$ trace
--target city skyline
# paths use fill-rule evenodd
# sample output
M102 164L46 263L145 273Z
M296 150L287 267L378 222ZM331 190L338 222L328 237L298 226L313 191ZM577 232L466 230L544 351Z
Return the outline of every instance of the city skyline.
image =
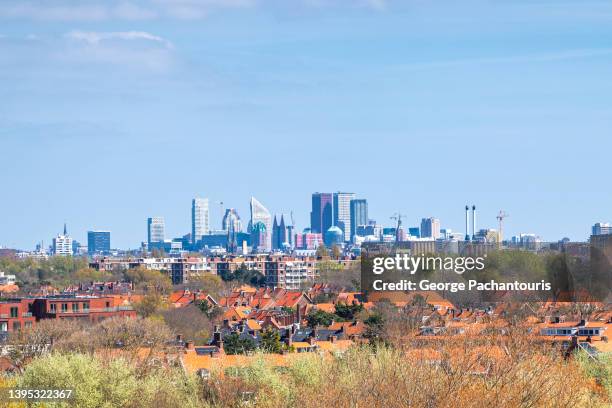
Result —
M190 201L188 224L188 228L184 230L178 230L174 227L169 232L165 215L148 216L143 224L142 239L135 239L135 243L127 245L113 245L112 249L138 249L142 243L161 242L180 238L192 233L193 229L194 201L199 200L207 203L211 200L207 197L195 196ZM459 225L450 225L435 215L419 216L412 217L401 212L392 214L387 220L368 216L368 221L376 221L377 225L388 227L394 227L397 222L397 215L401 214L402 224L406 234L412 228L421 229L419 237L432 238L441 237L439 229L450 230L456 234L463 234L467 225L462 229ZM67 234L67 222L63 222L63 232L51 233L48 237L34 241L30 247L24 246L7 246L0 243L0 247L24 250L30 250L42 242L46 247L48 241L52 247L56 237L61 236L69 237L71 241L76 241L87 246L90 232L100 232L113 233L109 228L102 230L95 228L89 228L73 234L73 228ZM259 209L255 212L265 211L266 215L257 215L258 218L269 217L268 221L263 224L269 224L270 235L266 238L271 242L272 218L294 212L292 211L271 211L252 195L249 200L249 207L254 206ZM238 208L230 207L220 207L223 217L219 216L218 221L214 216L210 217L209 233L224 231L223 220L230 210L234 215ZM568 237L566 235L551 239L545 239L541 234L534 230L514 231L505 222L504 227L504 239L508 240L513 236L517 236L521 234L533 234L544 241L555 241ZM311 198L321 194L330 196L330 205L333 209L337 194L350 195L351 201L360 202L366 201L366 206L370 206L370 200L358 194L341 191L327 193L312 193ZM469 233L473 234L482 229L498 230L498 224L484 220L481 224L479 211L478 223L473 225L473 218L469 217ZM607 231L611 228L606 220L598 220L591 223L585 230L587 231L585 241L588 236L595 233L596 228ZM431 236L428 231L423 236L423 225L427 222L431 223L432 219L437 223L435 228L438 232L438 236ZM305 224L301 225L296 222L294 233L300 233L304 230L311 229L312 215ZM150 234L151 223L161 225L161 227L154 227L158 236L151 241ZM329 216L333 219L330 226L336 225L339 221L334 210ZM465 212L460 211L462 221L469 208L472 213L472 206L466 206ZM248 231L249 226L243 224L242 232ZM113 244L117 240L113 234ZM272 245L269 241L268 245L272 250ZM432 228L429 223L426 228ZM575 241L582 241L579 239L571 239ZM477 230L472 229L477 225ZM138 232L134 236L140 236ZM223 205L223 202L216 202ZM207 222L209 217L207 213Z
M189 8L171 7L170 2L135 1L128 11L122 2L89 0L83 5L67 0L17 2L12 0L0 3L0 90L5 94L0 109L0 136L5 154L0 162L4 188L0 208L0 246L30 248L43 239L47 245L66 220L75 238L84 243L88 229L105 229L113 232L113 247L135 247L145 238L142 220L155 215L164 216L168 237L190 232L189 203L195 196L209 197L211 223L220 226L220 200L246 216L249 196L256 196L273 213L293 211L299 229L308 225L312 191L350 191L368 199L370 217L386 225L394 213L406 214L405 227L415 226L422 217L437 217L445 227L463 231L462 207L467 203L479 206L478 225L496 228L495 216L502 209L508 212L505 236L531 231L550 241L564 237L585 241L591 225L612 220L612 195L606 179L612 143L609 137L612 84L609 74L612 67L612 3L599 1L539 3L511 0L502 4L482 2L315 1L280 2L238 1L189 2Z

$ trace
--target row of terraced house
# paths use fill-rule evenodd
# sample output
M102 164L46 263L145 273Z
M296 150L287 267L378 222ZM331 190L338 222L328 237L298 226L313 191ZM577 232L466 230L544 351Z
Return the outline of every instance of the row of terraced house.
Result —
M6 299L0 301L0 337L6 338L9 333L33 326L39 321L45 319L73 319L97 322L110 317L136 317L136 312L123 296L85 296L73 294L63 294L50 296Z

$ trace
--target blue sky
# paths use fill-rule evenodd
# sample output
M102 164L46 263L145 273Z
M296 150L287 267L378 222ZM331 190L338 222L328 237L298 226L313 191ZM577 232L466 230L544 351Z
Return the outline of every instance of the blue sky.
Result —
M586 239L594 221L612 221L612 192L610 184L612 96L612 3L605 1L535 1L235 0L45 0L3 0L0 4L0 125L2 188L0 203L0 245L31 249L40 239L48 243L67 221L71 234L83 243L88 228L111 229L114 247L135 247L146 238L146 216L164 215L170 237L189 232L190 199L196 194L238 209L243 219L248 218L248 200L252 194L273 212L294 212L299 229L307 226L312 191L352 191L369 200L371 217L388 224L390 215L400 210L407 225L416 225L422 216L437 216L445 227L462 230L464 204L475 203L479 209L479 226L496 227L495 215L501 208L509 213L505 234L536 233L546 239ZM219 206L212 204L213 225L220 223Z

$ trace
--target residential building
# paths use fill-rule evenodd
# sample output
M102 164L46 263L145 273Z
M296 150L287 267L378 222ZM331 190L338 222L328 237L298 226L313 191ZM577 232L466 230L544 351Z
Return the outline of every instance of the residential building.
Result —
M343 241L347 242L351 240L353 234L351 228L351 201L356 198L354 193L338 192L333 194L333 213L334 225L342 230L343 234Z
M608 223L604 223L598 222L598 223L594 224L592 228L592 235L608 235L612 234L612 224Z
M0 301L0 338L6 338L10 332L15 332L20 330L23 328L28 328L35 325L36 319L31 313L30 309L31 299L9 299Z
M200 240L202 236L208 234L210 229L209 226L209 200L205 198L194 198L192 201L192 232L191 236L193 245Z
M110 242L110 231L105 231L95 230L93 231L88 231L88 235L87 250L88 254L106 254L110 252L111 245Z
M309 284L312 285L317 275L316 262L315 258L308 258L304 259L300 258L283 256L269 256L265 262L265 266L266 286L288 289L299 289Z
M136 317L136 312L131 305L125 305L120 297L110 296L106 297L82 296L63 294L65 295L51 296L33 299L32 303L30 308L33 316L38 320L43 319L70 319L97 322L110 317Z

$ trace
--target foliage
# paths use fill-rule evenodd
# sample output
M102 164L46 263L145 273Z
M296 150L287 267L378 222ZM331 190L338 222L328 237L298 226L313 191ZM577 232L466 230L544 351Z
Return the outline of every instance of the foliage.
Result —
M306 317L307 322L309 327L313 328L317 326L327 326L331 325L333 321L340 321L344 320L335 314L331 313L321 310L312 310Z
M162 312L161 314L165 322L173 332L183 335L186 340L190 340L198 344L203 344L211 338L212 328L212 323L207 314L201 312L201 311L196 305L189 305L179 308L170 308Z
M283 347L283 345L280 340L280 333L276 330L269 328L261 333L262 339L260 344L260 348L265 352L270 353L280 353Z
M329 252L326 246L324 245L319 245L317 248L316 253L316 257L319 259L325 258L329 257Z
M341 304L335 304L335 314L343 319L348 320L353 320L356 314L360 313L364 308L362 304L355 304L351 305Z
M134 302L133 306L139 316L144 317L149 317L159 312L167 307L166 302L160 294L156 292L152 292L144 295L140 301Z
M223 309L206 300L199 300L195 302L196 307L207 317L212 320L216 319L223 314Z
M55 353L35 360L27 367L24 373L18 380L18 387L28 389L74 389L73 399L67 402L60 402L53 406L61 407L104 408L124 407L128 408L145 407L198 407L196 382L177 369L159 370L152 372L145 376L140 376L136 368L121 359L113 359L106 362L91 355L75 354L59 354Z
M144 289L155 292L165 294L169 293L172 288L172 283L169 277L162 271L148 269L144 267L140 266L136 268L132 268L125 271L125 278L129 281L134 283L137 288Z
M225 353L230 355L237 354L245 354L256 349L256 344L254 340L248 337L241 338L238 333L233 333L228 335L223 338L224 345L224 349Z
M208 273L206 273L198 276L193 276L189 278L189 285L190 289L198 289L208 294L217 300L221 296L224 289L223 281L220 276Z
M254 286L260 286L265 284L265 276L258 271L253 269L248 269L245 264L241 264L239 268L235 271L233 273L229 271L222 271L220 276L223 281L230 282L238 282Z
M604 353L600 354L595 358L591 357L584 351L579 351L575 356L578 363L586 376L593 379L606 390L609 399L612 401L612 353Z

